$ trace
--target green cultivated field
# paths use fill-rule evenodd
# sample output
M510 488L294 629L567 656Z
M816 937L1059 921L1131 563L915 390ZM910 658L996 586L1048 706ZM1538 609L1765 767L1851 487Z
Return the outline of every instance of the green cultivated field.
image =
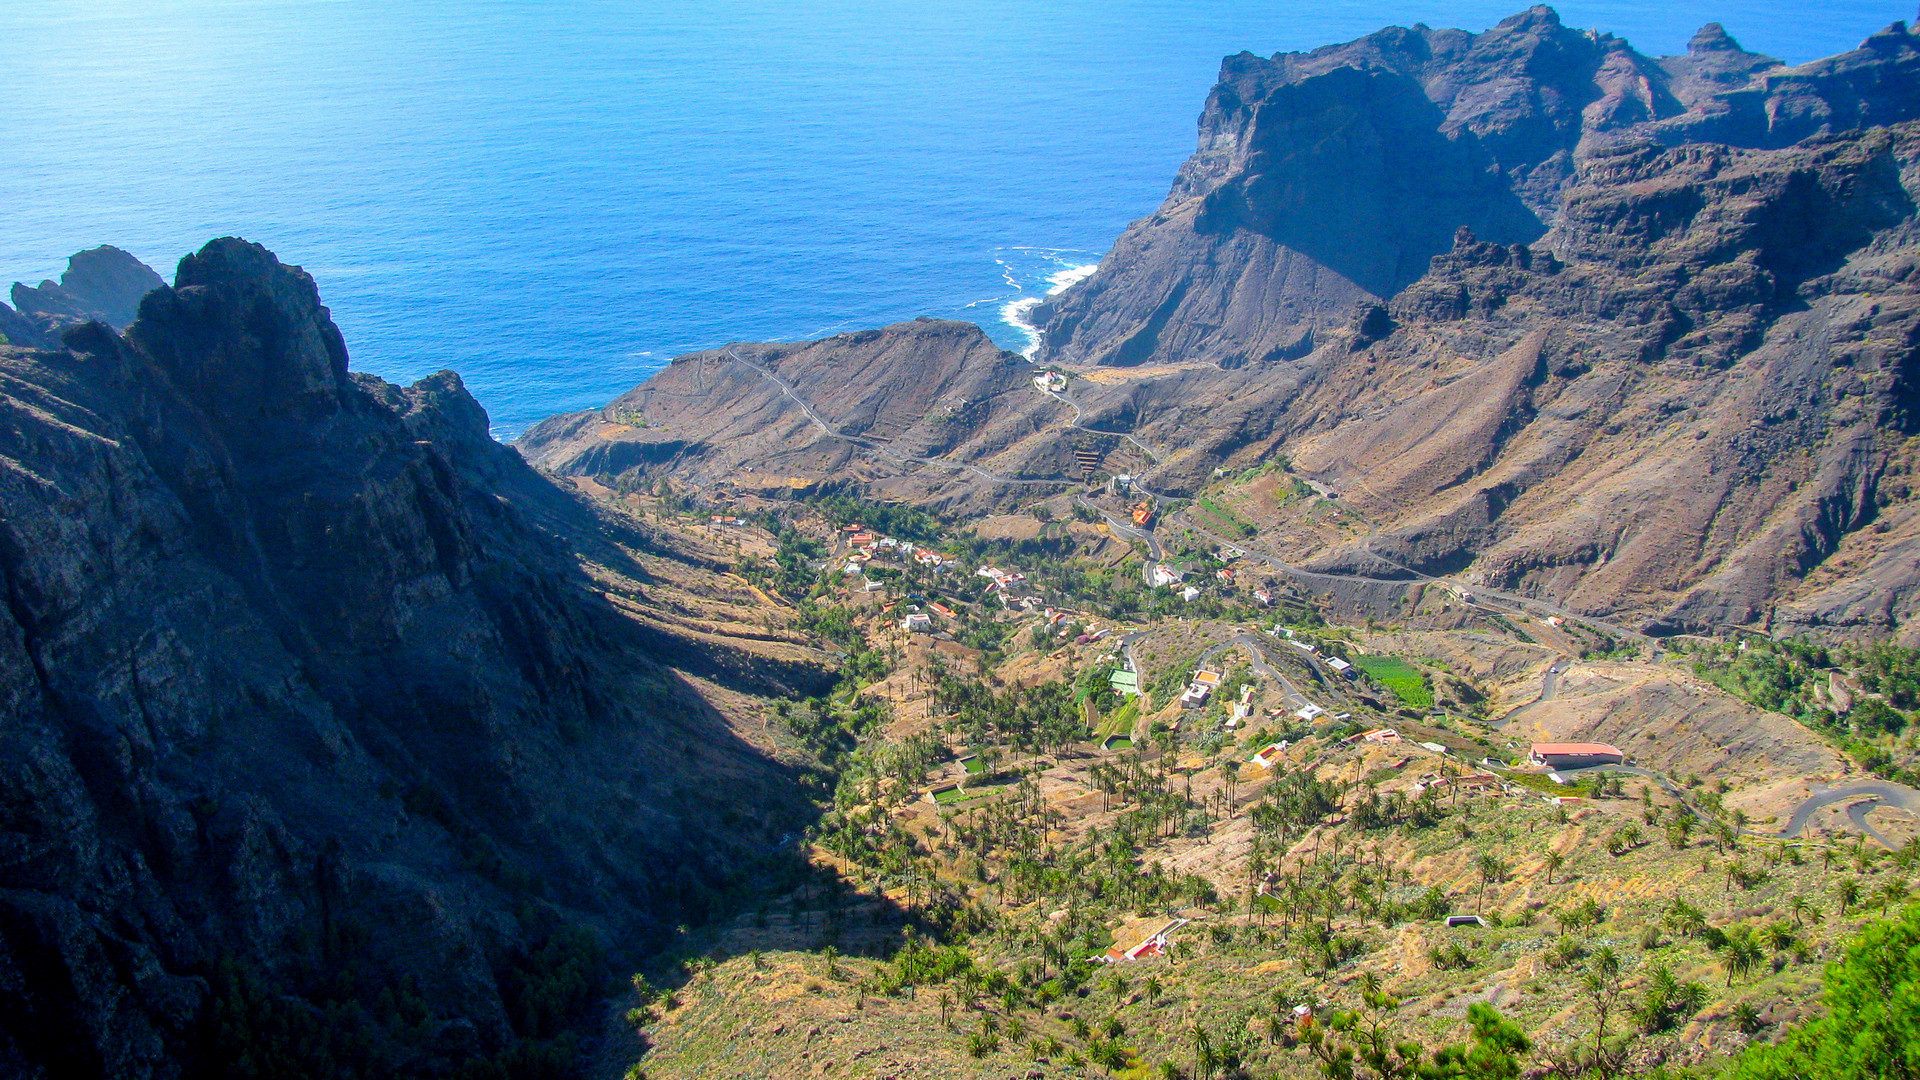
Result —
M1206 512L1235 532L1246 538L1250 538L1257 534L1257 529L1242 519L1236 514L1203 495L1195 501Z
M1407 705L1417 708L1432 707L1433 698L1420 671L1404 660L1397 657L1375 656L1355 657L1352 662L1368 676L1391 691Z

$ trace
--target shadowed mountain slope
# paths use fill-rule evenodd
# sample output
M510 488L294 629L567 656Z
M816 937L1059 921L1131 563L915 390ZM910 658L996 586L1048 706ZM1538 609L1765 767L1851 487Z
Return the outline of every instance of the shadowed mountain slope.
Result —
M12 287L12 298L19 315L36 324L43 337L56 334L62 328L97 320L122 331L135 320L141 298L166 284L160 276L129 253L113 246L104 246L73 254L59 284L49 280L32 289L17 281ZM31 344L24 340L14 344Z
M69 331L59 352L0 348L0 563L8 608L0 623L0 1073L16 1076L205 1076L237 1061L263 1075L434 1075L569 1052L563 1033L592 1019L604 957L630 958L712 909L799 815L786 767L741 740L709 701L723 685L754 693L819 683L805 650L675 634L665 622L629 614L673 589L674 553L560 491L487 436L486 415L449 371L403 389L347 370L347 352L309 277L255 245L223 239L182 260L175 284L149 293L124 338L96 322Z

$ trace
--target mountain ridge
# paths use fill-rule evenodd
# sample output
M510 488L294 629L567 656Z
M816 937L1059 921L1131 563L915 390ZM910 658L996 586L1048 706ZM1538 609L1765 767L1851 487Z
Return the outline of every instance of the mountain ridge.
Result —
M1396 29L1307 54L1229 57L1201 121L1201 144L1160 212L1135 224L1093 276L1053 300L1038 360L1073 376L1061 395L1009 380L966 411L944 413L935 469L924 433L895 447L887 430L850 440L803 420L803 403L835 416L837 362L849 339L729 350L778 349L792 393L782 398L744 367L757 402L792 411L708 460L694 432L749 408L747 399L689 385L679 364L646 385L687 394L682 411L646 408L647 389L623 398L622 432L605 410L534 428L517 445L541 466L623 484L651 475L791 490L855 478L877 494L971 513L1074 487L1094 472L1128 472L1162 495L1191 496L1227 474L1284 458L1370 524L1365 537L1287 542L1304 571L1369 576L1454 575L1664 634L1740 629L1906 635L1915 594L1910 482L1917 170L1920 43L1899 23L1845 55L1791 68L1745 52L1717 25L1701 30L1685 58L1646 59L1617 39L1570 30L1537 7L1486 33ZM1420 245L1374 244L1399 218L1330 211L1282 181L1303 159L1260 155L1261 131L1291 146L1367 147L1375 177L1393 140L1311 142L1309 133L1421 123L1456 163L1395 174L1425 184ZM1319 214L1327 228L1370 235L1343 253L1393 283L1379 295L1298 250L1273 248L1270 222ZM1314 316L1236 322L1194 309L1195 297L1272 273ZM882 345L886 368L862 353L859 381L899 379L922 361ZM767 484L758 466L803 444L830 455ZM1545 68L1550 79L1500 80L1564 46L1579 63ZM608 457L640 443L676 446L676 465ZM1098 300L1131 276L1163 282L1123 304ZM1409 281L1395 251L1432 248ZM1333 158L1310 171L1332 199ZM1744 134L1753 145L1696 140L1704 132Z
M148 294L124 337L98 321L68 329L61 351L0 348L8 408L0 422L0 557L8 604L0 625L0 680L8 711L0 812L0 1073L179 1077L234 1067L303 1069L324 1058L362 1075L449 1073L488 1060L578 1052L553 1042L597 1020L598 974L609 956L631 963L718 904L806 814L787 759L747 740L762 696L821 686L825 657L765 633L727 638L699 559L555 486L487 436L486 415L450 371L402 388L349 370L346 349L309 276L256 245L225 238L183 259L175 283ZM382 992L426 1001L419 1016L374 1010ZM698 776L730 789L725 807L690 786ZM673 612L708 616L704 635L677 629ZM672 770L635 769L634 761L673 761Z
M1743 49L1716 23L1701 30L1682 57L1648 58L1613 36L1569 29L1548 6L1535 6L1478 35L1456 30L1390 28L1348 44L1263 59L1247 52L1227 58L1201 117L1199 150L1183 165L1161 209L1129 227L1096 272L1035 310L1042 362L1129 364L1199 359L1227 365L1295 357L1312 336L1342 324L1355 303L1386 302L1420 276L1459 226L1500 243L1533 243L1548 231L1583 161L1623 141L1646 140L1668 146L1710 142L1751 149L1780 149L1817 134L1898 123L1920 114L1920 48L1903 23L1874 35L1853 52L1791 68Z

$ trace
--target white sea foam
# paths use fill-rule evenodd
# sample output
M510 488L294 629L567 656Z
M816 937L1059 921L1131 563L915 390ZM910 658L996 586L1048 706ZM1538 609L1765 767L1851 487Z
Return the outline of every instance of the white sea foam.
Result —
M1000 309L1001 318L1008 325L1018 330L1027 338L1028 344L1021 352L1022 356L1031 359L1037 350L1039 343L1039 329L1029 321L1028 316L1041 301L1038 297L1026 297L1009 302Z
M1068 266L1046 278L1050 285L1047 296L1056 295L1091 276L1099 268L1097 263Z
M1026 336L1027 344L1020 354L1031 361L1040 344L1039 329L1031 320L1031 313L1045 298L1026 296L1007 303L1000 308L1001 320ZM1055 296L1092 275L1097 268L1098 263L1068 264L1054 255L1054 261L1064 264L1062 268L1044 278L1048 284L1045 297ZM1002 262L1003 272L1007 265Z

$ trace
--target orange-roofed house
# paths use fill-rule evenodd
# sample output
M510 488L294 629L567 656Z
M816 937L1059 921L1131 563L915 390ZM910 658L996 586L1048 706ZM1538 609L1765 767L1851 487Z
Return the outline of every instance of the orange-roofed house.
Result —
M1619 749L1609 744L1589 743L1536 743L1532 745L1530 761L1535 765L1555 769L1571 769L1623 763L1625 755Z

